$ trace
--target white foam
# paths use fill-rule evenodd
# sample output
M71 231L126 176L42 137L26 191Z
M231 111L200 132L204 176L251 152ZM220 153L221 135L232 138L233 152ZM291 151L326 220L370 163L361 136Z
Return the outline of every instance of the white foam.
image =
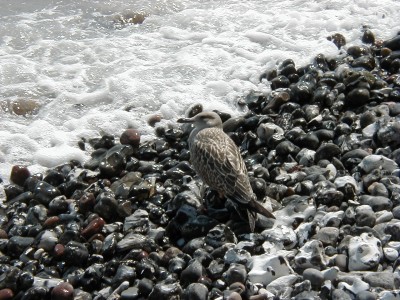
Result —
M154 130L146 124L147 115L162 114L163 124L172 123L193 104L200 103L208 110L217 109L234 114L243 113L243 108L237 106L238 99L253 89L267 91L269 86L259 82L260 75L285 59L292 58L298 66L306 64L319 52L331 57L338 53L337 47L325 37L337 32L344 34L349 46L359 42L362 25L369 25L379 39L388 39L396 34L400 12L400 2L396 0L364 1L324 0L316 2L301 0L258 1L224 0L201 1L191 0L146 0L136 1L116 0L108 3L68 0L43 2L38 0L29 1L15 0L4 4L0 13L0 108L3 101L11 103L20 98L31 99L39 103L40 109L37 116L16 116L0 110L0 177L7 182L12 165L25 164L35 171L74 159L85 160L89 156L76 146L81 137L88 139L105 133L118 135L129 127L139 128L145 139L151 138ZM148 16L141 25L114 26L115 17L135 12Z

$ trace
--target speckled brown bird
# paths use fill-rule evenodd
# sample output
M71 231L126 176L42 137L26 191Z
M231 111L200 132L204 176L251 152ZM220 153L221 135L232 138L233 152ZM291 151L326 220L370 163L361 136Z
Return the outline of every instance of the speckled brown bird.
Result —
M231 138L222 130L222 121L218 114L211 112L202 112L191 118L182 118L177 121L181 123L193 123L195 127L190 134L188 142L190 148L191 162L198 175L207 185L231 201L239 215L244 219L246 215L243 211L247 212L247 218L252 232L254 231L257 212L269 218L275 218L273 214L266 209L258 202L254 193L251 187L246 167L238 148Z

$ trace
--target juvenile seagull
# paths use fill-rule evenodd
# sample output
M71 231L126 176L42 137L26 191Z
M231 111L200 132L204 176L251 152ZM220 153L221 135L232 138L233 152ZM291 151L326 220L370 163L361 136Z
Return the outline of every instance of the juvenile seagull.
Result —
M269 218L275 218L273 214L266 209L257 201L250 184L246 168L243 160L238 148L231 138L222 130L222 121L218 114L211 112L202 112L191 118L183 118L176 120L181 123L193 123L195 127L190 134L188 142L190 150L192 164L197 173L206 184L218 192L221 197L223 195L231 201L239 215L244 219L243 211L247 211L247 216L252 233L255 227L255 222L258 212Z

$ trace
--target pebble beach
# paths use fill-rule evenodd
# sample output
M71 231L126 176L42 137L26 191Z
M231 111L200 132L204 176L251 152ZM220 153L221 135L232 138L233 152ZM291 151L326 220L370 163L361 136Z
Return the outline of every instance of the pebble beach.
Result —
M73 160L41 173L31 173L27 166L14 165L10 174L10 183L5 185L0 210L0 299L317 299L400 299L399 251L400 245L400 34L384 41L366 26L360 33L360 44L346 47L346 38L339 33L326 37L339 51L338 56L317 55L308 65L297 65L290 57L262 73L259 79L260 84L270 87L269 93L254 90L237 100L237 106L249 108L245 114L236 116L222 110L217 110L223 121L224 130L239 147L247 167L253 190L260 202L275 215L276 221L259 216L254 234L230 207L225 207L209 188L201 200L201 181L191 167L187 139L192 127L176 123L160 124L159 116L155 115L147 121L153 126L155 138L143 140L139 129L128 129L118 136L111 135L82 139L79 143L80 149L91 149L90 159L83 163ZM189 117L205 109L201 104L194 103L186 110Z

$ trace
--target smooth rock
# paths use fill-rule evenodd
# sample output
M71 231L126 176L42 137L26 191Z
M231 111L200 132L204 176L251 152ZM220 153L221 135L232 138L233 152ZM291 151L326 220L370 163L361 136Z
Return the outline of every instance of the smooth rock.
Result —
M389 290L391 290L395 289L395 285L393 273L389 272L367 272L369 273L365 273L363 277L363 281L364 281L370 285L370 287L377 288L377 287Z
M276 255L263 254L258 256L253 256L251 261L248 265L250 270L248 273L248 277L251 282L257 282L262 284L267 285L277 278L288 275L294 273L290 266L288 262L284 257Z
M349 261L348 265L349 271L357 271L372 270L377 267L383 254L382 250L381 243L377 238L368 233L363 233L359 236L355 236L350 238L349 246Z

